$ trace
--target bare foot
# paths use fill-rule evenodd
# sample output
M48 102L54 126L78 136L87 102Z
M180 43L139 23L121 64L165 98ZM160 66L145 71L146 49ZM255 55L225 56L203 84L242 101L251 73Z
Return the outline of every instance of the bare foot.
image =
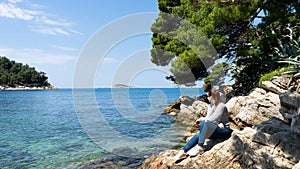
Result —
M177 155L173 157L174 162L185 159L186 157L187 159L187 154L182 150L180 150L177 154Z
M192 157L194 157L198 155L198 154L202 154L204 152L204 148L198 145L194 146L191 150L188 151L188 155Z

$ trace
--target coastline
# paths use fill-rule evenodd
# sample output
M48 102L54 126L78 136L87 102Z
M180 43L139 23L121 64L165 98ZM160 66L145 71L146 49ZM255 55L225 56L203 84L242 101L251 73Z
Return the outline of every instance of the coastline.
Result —
M30 87L24 86L12 87L4 86L0 85L0 91L27 91L42 90L57 90L58 88L54 86L50 86L36 87Z
M137 169L146 169L150 168L161 169L176 169L180 168L193 169L204 168L213 168L217 169L232 168L238 169L243 168L299 168L300 164L299 145L298 141L300 137L300 110L299 106L300 100L300 94L295 91L290 91L287 86L289 79L282 77L274 77L269 81L265 81L258 87L252 89L251 92L244 96L233 96L225 103L229 114L229 121L230 127L233 131L230 137L225 139L207 139L203 146L207 149L203 153L197 156L180 160L176 163L172 163L172 158L180 151L178 148L170 149L153 155L145 160L144 163ZM166 114L174 115L177 122L187 124L193 124L195 120L202 116L206 116L206 106L199 100L187 97L181 97L179 101L167 106ZM192 126L187 128L186 137L186 142L199 130L199 126Z

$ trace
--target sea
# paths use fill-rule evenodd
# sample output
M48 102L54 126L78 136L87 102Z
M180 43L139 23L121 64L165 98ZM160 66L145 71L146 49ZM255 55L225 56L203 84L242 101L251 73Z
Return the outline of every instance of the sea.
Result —
M121 156L148 157L145 155L168 149L179 143L183 136L184 128L178 124L174 122L174 117L168 115L164 115L163 108L177 99L182 95L193 97L194 96L203 94L203 90L195 88L100 88L98 89L65 89L38 91L0 91L0 169L9 169L46 168L77 168L85 162L105 155L114 153Z

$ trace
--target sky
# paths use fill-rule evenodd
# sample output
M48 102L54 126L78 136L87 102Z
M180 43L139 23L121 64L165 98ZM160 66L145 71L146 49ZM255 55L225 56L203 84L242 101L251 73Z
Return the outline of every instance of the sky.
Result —
M5 56L12 60L35 67L39 71L46 72L50 83L59 88L72 88L76 70L84 72L86 70L77 63L89 58L83 54L90 42L95 36L99 39L102 39L101 44L92 44L97 48L104 48L108 50L98 51L97 69L95 75L90 76L94 79L94 87L109 87L115 84L122 83L138 87L177 87L170 82L166 80L165 76L169 75L167 70L159 68L153 64L151 66L151 57L149 51L152 47L150 26L155 20L158 14L158 9L157 0L78 0L74 1L66 0L0 0L0 56ZM136 57L143 57L149 68L136 70L129 75L126 74L126 68L133 68L141 64L136 61ZM142 25L141 30L137 30L137 33L126 37L124 32L129 31ZM112 25L120 25L105 33L104 30ZM121 23L128 18L133 22L127 23ZM115 38L120 38L113 41L113 45L108 42ZM119 77L129 76L125 80ZM134 18L134 16L139 16L140 20ZM111 46L106 46L106 41ZM123 33L121 37L118 33Z

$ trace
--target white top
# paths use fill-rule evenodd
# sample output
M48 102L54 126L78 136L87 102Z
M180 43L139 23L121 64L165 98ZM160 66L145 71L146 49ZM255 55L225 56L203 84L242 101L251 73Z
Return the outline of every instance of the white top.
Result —
M228 112L225 104L221 102L220 102L214 110L214 104L212 104L212 103L208 105L208 111L206 117L204 119L212 122L216 124L219 124L221 121L224 125L228 124Z

